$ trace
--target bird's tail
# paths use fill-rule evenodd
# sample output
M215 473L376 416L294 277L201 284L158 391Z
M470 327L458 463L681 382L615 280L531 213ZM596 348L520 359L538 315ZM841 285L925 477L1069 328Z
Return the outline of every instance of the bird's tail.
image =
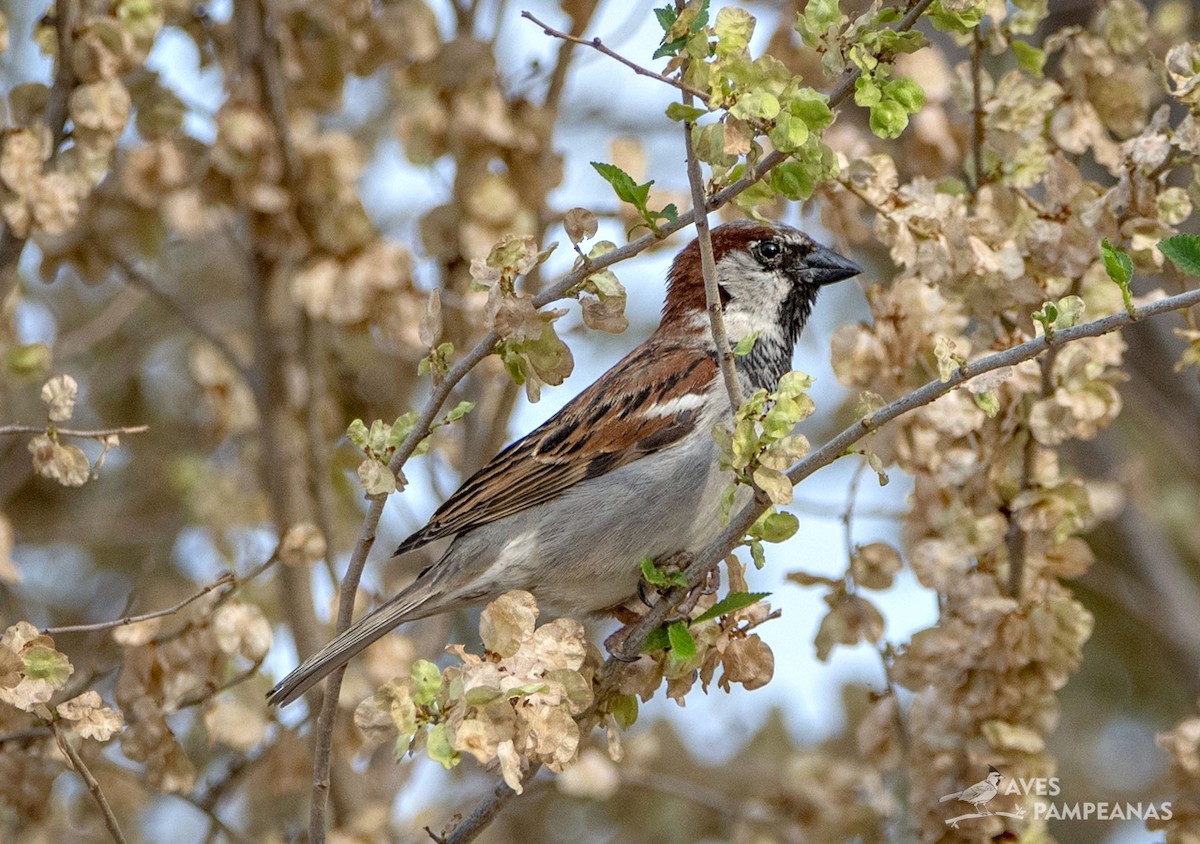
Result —
M418 581L366 616L356 622L281 680L267 695L268 704L283 706L293 701L330 673L347 662L371 644L399 625L437 612L437 608L424 606L432 596L432 590Z
M950 794L941 797L939 802L947 802L947 801L959 798L962 793L961 791Z

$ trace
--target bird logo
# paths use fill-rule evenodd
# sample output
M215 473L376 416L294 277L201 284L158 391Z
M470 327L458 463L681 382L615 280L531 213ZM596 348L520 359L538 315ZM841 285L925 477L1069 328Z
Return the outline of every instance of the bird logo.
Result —
M945 802L956 799L971 804L979 815L989 815L993 813L987 807L987 803L997 796L1002 775L995 767L989 765L989 773L985 779L961 791L951 793L941 797L939 802Z

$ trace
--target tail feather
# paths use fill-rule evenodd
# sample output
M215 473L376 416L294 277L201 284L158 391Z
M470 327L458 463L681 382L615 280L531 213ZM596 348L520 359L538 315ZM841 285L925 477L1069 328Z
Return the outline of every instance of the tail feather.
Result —
M950 800L959 798L962 793L961 791L950 794L941 797L939 802L945 802Z
M432 595L428 588L413 589L411 587L356 622L281 680L266 696L270 705L285 706L302 695L331 672L340 667L377 640L401 624L422 618L439 610L424 606Z

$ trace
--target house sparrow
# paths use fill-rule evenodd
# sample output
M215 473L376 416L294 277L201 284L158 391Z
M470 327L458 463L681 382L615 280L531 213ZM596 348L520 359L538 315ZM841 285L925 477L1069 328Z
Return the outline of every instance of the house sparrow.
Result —
M971 804L978 814L991 814L986 805L991 800L996 797L1002 775L995 767L989 765L989 773L985 779L966 789L943 796L939 802L946 802L950 800L957 799Z
M693 240L672 263L661 324L650 337L540 427L503 450L463 484L395 553L401 555L439 539L452 538L449 548L408 587L357 622L283 679L268 695L270 703L285 705L393 628L405 622L490 601L510 590L527 590L551 614L581 616L615 610L638 593L641 559L701 550L720 532L719 501L731 479L718 468L718 449L710 431L731 418L730 401L720 374L707 313L698 242ZM773 390L790 367L794 347L822 286L858 275L860 267L788 225L741 221L717 226L711 235L725 325L731 344L757 333L752 350L734 363L744 391Z

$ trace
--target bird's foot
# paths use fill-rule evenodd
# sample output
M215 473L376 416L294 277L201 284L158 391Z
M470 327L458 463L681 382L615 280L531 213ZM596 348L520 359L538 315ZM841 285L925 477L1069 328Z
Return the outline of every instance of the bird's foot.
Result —
M675 608L671 614L665 619L666 623L683 620L688 620L692 612L702 597L715 594L719 588L720 578L719 573L715 570L710 570L703 581L690 589L683 599Z

